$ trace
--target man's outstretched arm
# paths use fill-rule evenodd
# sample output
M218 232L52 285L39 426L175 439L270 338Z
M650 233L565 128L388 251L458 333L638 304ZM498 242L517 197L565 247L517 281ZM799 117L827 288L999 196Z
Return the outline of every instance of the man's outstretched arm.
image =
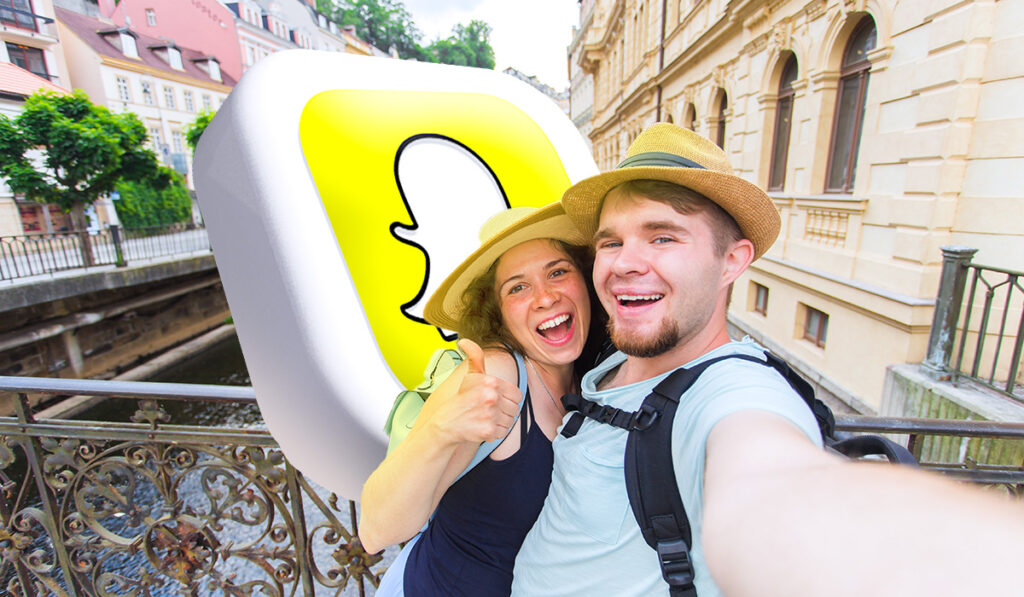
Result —
M728 416L714 427L707 441L703 543L706 560L716 582L729 597L763 596L864 596L1011 595L1020 592L1019 559L1024 547L1024 505L1003 497L917 470L878 463L852 463L818 450L797 428L783 418L767 412L747 411Z

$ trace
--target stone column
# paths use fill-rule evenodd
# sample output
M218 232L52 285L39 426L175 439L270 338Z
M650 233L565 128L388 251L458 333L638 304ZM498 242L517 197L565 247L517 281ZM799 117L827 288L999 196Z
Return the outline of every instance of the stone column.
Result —
M943 263L938 294L934 311L926 358L922 365L922 371L932 378L946 380L950 377L949 365L967 277L968 267L977 249L959 246L942 246Z

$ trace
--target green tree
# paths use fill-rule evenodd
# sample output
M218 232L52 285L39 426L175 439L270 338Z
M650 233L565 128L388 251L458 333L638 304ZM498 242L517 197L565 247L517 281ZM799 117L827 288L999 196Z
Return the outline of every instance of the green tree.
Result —
M211 110L204 110L198 114L195 120L186 128L185 133L186 141L189 146L194 152L201 136L209 124L216 112Z
M83 231L86 226L84 209L101 196L110 193L120 181L145 181L157 188L167 187L171 178L171 170L158 164L153 152L145 148L146 128L133 113L113 114L103 107L93 105L83 91L76 91L68 96L45 92L36 94L26 99L22 112L15 119L0 115L0 175L6 177L8 186L15 192L37 202L58 204L65 212L71 212L75 228Z
M402 57L423 60L427 57L419 43L422 34L415 25L411 15L400 0L349 0L344 7L333 0L318 0L317 4L319 10L343 25L355 25L356 33L359 37L386 53L393 46Z
M169 185L161 189L155 188L146 182L121 181L117 186L120 197L116 207L119 219L125 227L161 226L190 220L192 200L181 176L175 172Z
M468 24L455 26L449 38L434 41L425 48L419 44L422 34L415 25L411 15L400 0L349 0L344 8L337 0L317 0L318 10L343 25L356 25L356 35L387 52L393 45L401 57L440 63L493 69L495 65L493 50L489 42L491 28L485 21L473 20Z
M486 22L479 20L473 20L467 25L457 25L453 28L452 35L445 40L439 40L434 42L427 48L427 52L433 56L437 62L491 69L495 67L494 52L488 40L492 29Z

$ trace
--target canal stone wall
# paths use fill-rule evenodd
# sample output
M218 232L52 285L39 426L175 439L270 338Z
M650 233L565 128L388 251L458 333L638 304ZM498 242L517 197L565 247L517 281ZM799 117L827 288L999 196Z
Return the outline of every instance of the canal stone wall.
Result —
M136 267L51 278L0 289L0 375L82 378L108 378L135 364L222 324L230 314L213 257L205 256Z
M917 364L891 365L887 370L881 415L885 416L961 420L984 420L998 422L1024 422L1024 405L964 379L957 385L928 377ZM1024 459L1024 442L1018 440L945 436L928 436L921 442L919 459L927 462L962 464L972 467L979 465L1007 465L1020 466Z

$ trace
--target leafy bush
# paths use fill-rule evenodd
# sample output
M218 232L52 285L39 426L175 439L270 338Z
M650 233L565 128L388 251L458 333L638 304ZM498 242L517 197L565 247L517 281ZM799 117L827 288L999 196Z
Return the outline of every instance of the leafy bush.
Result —
M121 198L115 203L118 216L123 226L128 227L158 226L187 221L191 218L191 198L180 175L175 173L170 184L165 189L156 189L144 182L122 181L116 186Z

